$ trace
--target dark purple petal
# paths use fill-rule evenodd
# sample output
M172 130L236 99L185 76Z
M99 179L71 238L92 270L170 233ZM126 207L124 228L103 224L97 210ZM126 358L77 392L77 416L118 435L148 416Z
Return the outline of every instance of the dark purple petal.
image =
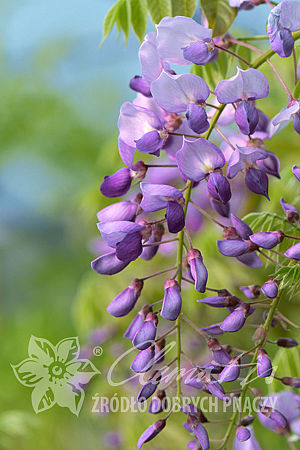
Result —
M278 346L286 348L290 348L294 347L298 345L298 343L295 339L291 338L277 338L275 341L275 342Z
M166 394L164 390L158 390L155 395L152 399L149 405L148 412L152 414L158 414L162 412L165 408L165 403Z
M126 194L130 188L132 180L131 170L128 168L122 168L113 174L109 176L105 176L100 188L101 193L107 197L111 197L110 198L122 196Z
M286 215L288 221L290 222L294 222L298 220L299 218L299 213L296 207L285 202L284 198L282 197L281 196L280 202L284 212Z
M186 116L188 125L195 133L200 134L204 133L209 128L209 124L206 112L204 108L202 106L194 104L189 104L186 111Z
M246 101L242 101L238 106L235 111L235 120L241 132L246 135L252 135L256 129L259 119L258 111L255 106Z
M144 134L141 138L136 141L136 146L137 150L143 153L154 153L161 149L163 145L164 141L164 139L162 138L157 130L153 130Z
M249 236L254 233L253 232L249 226L248 224L247 224L236 216L232 214L231 215L231 221L234 227L240 236L241 238L246 240L249 239Z
M209 297L199 300L196 301L199 303L203 303L213 307L219 308L226 307L234 307L240 303L236 297L232 296L225 297L220 296L216 296L214 297Z
M182 302L179 285L177 281L172 279L167 279L164 285L165 290L161 314L161 316L167 320L171 320L172 321L176 320L179 315L181 311L182 306Z
M226 205L222 202L213 198L210 198L210 202L212 207L220 216L228 218L230 213L230 206L229 201Z
M212 325L205 327L201 328L202 330L203 331L208 333L209 334L214 335L218 335L223 334L223 330L221 329L219 324L212 324Z
M147 97L151 97L152 96L151 94L150 87L148 83L143 77L137 75L130 79L129 87L133 90L142 94Z
M183 208L178 202L174 201L169 201L167 204L166 214L168 229L170 233L177 233L183 229L185 225L185 216Z
M249 267L256 268L260 268L262 265L262 263L260 259L256 253L255 252L251 252L237 257L238 260Z
M270 232L261 232L255 233L250 236L250 240L257 245L265 249L271 249L273 248L281 242L283 241L284 235L279 229L278 231Z
M121 271L129 264L129 261L125 262L118 259L115 252L111 252L113 253L108 253L104 255L97 258L91 262L91 266L94 271L100 274L105 275L113 275L120 272Z
M140 186L143 194L143 197L141 203L141 208L146 212L152 212L160 210L165 208L168 206L168 202L172 199L183 199L182 193L177 189L169 185L157 184L142 182Z
M260 293L260 289L261 289L259 285L251 285L247 286L241 286L240 289L244 294L244 295L250 299L255 299L259 297Z
M144 318L142 312L140 311L135 317L132 321L127 329L123 335L126 338L132 340L137 332L139 328L140 328L144 321Z
M134 279L130 286L117 295L110 303L107 308L108 313L116 317L121 317L126 315L132 310L136 303L141 293L143 286L143 281L138 279Z
M258 160L256 163L258 168L266 173L276 177L280 179L279 170L280 166L280 162L277 156L271 152L267 152L268 154L267 158L266 158L262 160Z
M269 201L268 188L268 178L265 172L261 170L251 167L249 168L248 168L246 172L245 181L246 185L250 191L260 195L264 195Z
M210 60L211 54L208 47L207 42L206 42L202 40L202 41L191 42L188 46L183 48L183 55L186 60L198 65L204 65Z
M208 275L207 270L203 262L203 259L200 251L196 249L191 248L187 254L187 260L189 264L192 277L195 282L195 288L197 291L202 293L205 292Z
M193 433L199 441L203 450L208 450L209 448L209 439L208 434L204 426L200 423L197 423L199 424L192 428Z
M218 172L214 172L209 175L207 186L209 194L215 199L222 202L223 204L227 204L229 201L231 197L231 192L230 185L228 181L224 176L224 175Z

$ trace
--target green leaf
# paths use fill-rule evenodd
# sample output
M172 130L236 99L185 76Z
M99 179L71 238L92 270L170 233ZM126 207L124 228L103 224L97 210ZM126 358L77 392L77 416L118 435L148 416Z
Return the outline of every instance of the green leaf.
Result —
M298 81L297 85L295 87L293 95L296 99L300 98L300 81Z
M233 8L229 6L228 0L201 0L200 3L202 9L208 21L209 26L213 31L213 36L219 36L224 34L230 27L235 19L237 12L237 8Z
M176 16L180 15L182 16L193 17L197 7L197 0L172 0L172 16Z
M125 37L125 41L127 44L130 30L130 17L131 13L129 0L119 0L119 5L117 17L117 23L119 24L119 28L123 31Z
M146 32L147 22L147 4L146 0L130 0L131 14L131 24L134 32L139 39L141 41L142 41Z
M162 18L166 16L172 16L172 0L147 0L148 10L150 14L152 21L154 25L159 23Z
M110 33L113 27L117 20L117 18L119 7L119 1L113 5L108 12L105 17L103 27L103 35L102 40L100 45L104 44L103 43Z

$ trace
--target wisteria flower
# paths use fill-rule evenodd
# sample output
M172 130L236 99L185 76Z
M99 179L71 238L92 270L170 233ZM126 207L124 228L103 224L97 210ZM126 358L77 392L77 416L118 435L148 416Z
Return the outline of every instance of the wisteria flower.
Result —
M183 208L184 200L182 193L177 189L171 186L147 183L141 183L141 189L143 194L143 198L141 202L141 208L146 212L152 212L161 210L166 208L166 217L169 231L172 233L177 233L184 227L185 221Z
M171 64L177 64L182 65L195 63L196 64L204 64L210 61L214 49L212 43L212 30L205 27L199 24L192 19L187 17L178 16L176 17L164 17L156 27L157 29L158 52L163 60Z
M248 135L253 134L259 122L259 115L257 110L253 104L254 100L263 98L268 96L269 92L269 85L267 79L263 73L255 69L251 69L243 70L237 67L237 74L228 80L223 80L219 82L215 90L218 101L222 104L234 103L238 103L235 113L235 118L236 122L239 127L241 132Z
M210 90L204 80L200 77L194 74L172 75L164 71L163 71L157 80L151 84L151 90L153 97L158 104L165 110L172 113L180 113L185 112L188 124L191 129L200 135L208 129L209 125L206 112L203 105L210 94Z
M223 154L217 146L203 138L199 138L194 140L189 140L184 137L182 147L176 154L176 159L180 170L185 177L190 180L196 182L205 179L210 173L217 169L221 169L225 164L225 159Z
M275 7L271 9L268 19L267 31L272 49L282 58L291 56L294 46L294 40L292 34L293 31L297 31L300 27L300 3L297 1L290 1L284 0Z
M292 100L288 105L288 106L284 108L273 118L272 123L273 127L272 131L272 135L277 134L283 129L291 122L293 121L293 125L296 132L300 134L300 100Z

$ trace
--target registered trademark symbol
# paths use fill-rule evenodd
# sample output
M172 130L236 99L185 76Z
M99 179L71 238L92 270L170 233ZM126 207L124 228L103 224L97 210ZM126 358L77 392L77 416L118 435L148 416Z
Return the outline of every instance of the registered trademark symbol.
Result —
M103 348L100 346L96 346L93 348L93 352L94 356L98 356L97 357L102 355L103 353Z

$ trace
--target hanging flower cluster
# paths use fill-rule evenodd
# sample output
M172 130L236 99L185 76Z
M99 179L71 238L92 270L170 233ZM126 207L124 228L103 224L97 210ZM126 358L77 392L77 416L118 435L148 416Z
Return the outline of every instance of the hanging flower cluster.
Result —
M228 58L242 59L229 48L234 44L248 46L252 51L263 52L228 35L213 38L212 30L187 17L164 17L156 27L156 32L148 33L139 50L141 73L130 80L130 86L137 94L135 101L122 104L119 119L119 152L125 167L106 177L100 186L101 194L111 198L126 196L125 200L114 203L99 212L97 226L110 251L92 261L92 269L101 275L115 275L137 259L150 261L167 242L178 243L177 264L135 280L110 302L106 310L114 317L124 317L137 306L137 311L123 337L131 340L137 352L130 369L137 373L149 373L148 379L136 397L141 402L150 399L149 414L163 413L166 390L162 388L161 364L165 359L164 350L167 339L175 330L180 344L180 322L184 320L197 330L211 354L211 360L203 368L194 363L194 374L182 384L178 378L178 398L185 384L227 402L229 398L227 383L237 381L251 351L257 378L275 376L267 349L269 328L274 326L280 295L277 279L267 279L263 285L240 286L244 300L223 289L212 288L214 274L207 271L203 253L192 244L193 234L199 232L202 220L210 220L220 228L222 233L216 243L216 250L226 257L233 258L253 269L261 268L264 258L276 263L264 250L274 250L284 240L300 240L277 229L267 232L255 232L236 215L237 207L232 197L236 196L238 202L250 192L270 199L268 188L270 177L280 178L278 157L270 150L272 135L279 132L288 122L293 121L295 131L300 133L300 100L294 98L279 75L279 79L288 94L288 105L271 121L260 108L260 100L269 96L269 81L259 68L270 56L262 54L245 71L234 64L235 74L221 81L211 90L204 79L194 73L176 74L176 66L206 65L216 60L221 52L228 52ZM300 2L285 0L270 11L267 28L271 47L282 58L290 57L294 48L294 32L300 28ZM199 301L199 307L223 308L225 314L222 322L200 327L185 316L183 284L192 283L196 291L207 295ZM262 324L257 329L254 348L241 352L219 342L216 335L226 339L226 333L235 333L243 329L258 305L268 305ZM187 445L189 449L209 449L209 437L204 423L211 422L194 405L184 405L181 414L186 417L185 427L193 437ZM298 414L290 416L284 408L273 409L269 404L260 405L259 420L265 426L288 436L291 427L300 436ZM219 448L225 448L232 431L236 430L235 449L243 449L242 442L248 441L247 449L260 449L251 426L254 418L234 415L228 431ZM163 274L167 277L161 286L163 298L158 310L142 302L142 293L147 280ZM137 441L138 449L162 432L173 412L148 427ZM298 210L282 197L281 206L288 221L300 228ZM287 263L300 261L300 243L295 243L282 255ZM229 0L229 5L249 10L265 0ZM289 377L278 378L285 386L300 387L300 379ZM283 347L292 347L298 344L293 338L280 338L274 344ZM162 320L171 322L169 330L161 336L159 324ZM176 357L178 373L183 355L180 347ZM287 391L286 396L299 405L299 397ZM300 167L293 166L293 174L300 181ZM247 391L247 382L237 394L244 398ZM226 136L227 125L231 126L230 137Z

